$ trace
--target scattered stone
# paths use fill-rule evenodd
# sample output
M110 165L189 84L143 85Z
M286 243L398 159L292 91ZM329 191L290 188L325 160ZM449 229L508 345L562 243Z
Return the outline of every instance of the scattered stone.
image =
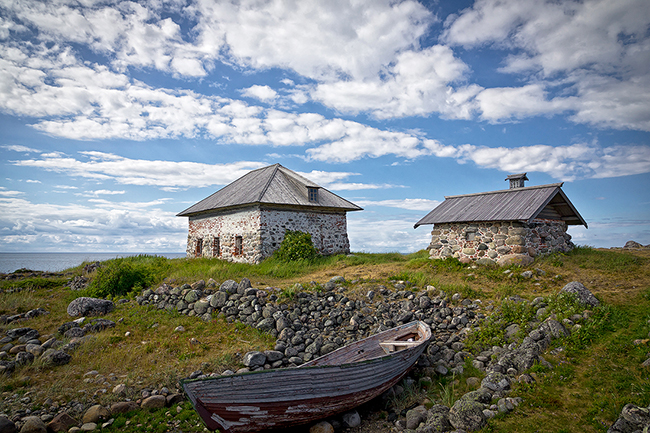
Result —
M361 423L361 419L359 414L356 410L345 413L344 416L343 414L342 421L344 427L349 428L353 428L358 427Z
M107 314L113 311L115 307L114 303L108 300L86 297L81 297L74 300L67 306L67 314L73 317L82 316L94 316Z
M66 412L62 412L55 416L47 425L47 430L57 433L62 432L66 432L72 427L78 423Z
M314 425L309 429L309 433L334 433L334 430L335 431L333 427L330 423L325 421L322 421Z
M247 367L256 367L263 366L266 362L266 356L264 353L257 351L252 351L245 354L242 363Z
M449 420L452 426L457 429L461 429L470 432L478 430L486 425L486 418L483 412L483 405L473 400L459 399L449 411Z
M41 357L44 362L51 365L56 366L64 365L69 363L72 357L67 353L61 350L48 349Z
M105 420L109 418L110 414L109 410L104 407L100 405L93 405L84 414L82 419L82 423L96 423L101 420Z
M128 412L139 409L139 407L137 403L133 401L126 401L122 402L118 402L111 405L110 410L111 414L114 415L120 414Z
M47 428L43 421L39 417L35 416L29 416L22 419L23 423L20 433L47 433Z
M162 395L153 395L146 398L141 402L141 407L147 409L151 409L162 408L166 406L166 397Z
M569 283L562 288L559 293L571 293L576 295L582 304L587 305L594 307L599 305L600 301L580 282L575 281Z
M0 416L0 433L15 433L18 431L14 423L6 417Z

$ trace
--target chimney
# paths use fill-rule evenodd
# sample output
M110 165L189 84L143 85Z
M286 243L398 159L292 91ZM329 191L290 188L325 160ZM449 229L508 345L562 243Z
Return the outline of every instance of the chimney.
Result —
M519 173L521 174L516 174L508 175L506 179L504 180L509 180L510 184L510 189L521 188L525 187L525 181L529 180L526 175L526 173Z

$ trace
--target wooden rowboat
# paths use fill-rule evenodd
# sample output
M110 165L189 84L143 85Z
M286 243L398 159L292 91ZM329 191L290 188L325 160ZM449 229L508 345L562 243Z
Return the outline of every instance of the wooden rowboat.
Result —
M281 428L309 423L354 408L380 395L397 383L413 366L426 347L431 337L431 331L427 323L416 321L377 334L346 346L295 368L256 371L232 375L180 381L184 390L207 427L212 430L220 429L223 433L252 432Z

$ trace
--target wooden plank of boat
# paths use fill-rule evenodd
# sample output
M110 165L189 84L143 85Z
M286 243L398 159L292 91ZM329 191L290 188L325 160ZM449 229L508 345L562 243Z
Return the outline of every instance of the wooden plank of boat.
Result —
M293 426L324 418L360 405L380 395L398 382L410 370L424 350L431 336L430 326L422 322L413 322L383 332L351 344L304 364L297 368L258 371L233 375L182 381L182 385L193 405L209 429L219 429L226 433L252 432Z

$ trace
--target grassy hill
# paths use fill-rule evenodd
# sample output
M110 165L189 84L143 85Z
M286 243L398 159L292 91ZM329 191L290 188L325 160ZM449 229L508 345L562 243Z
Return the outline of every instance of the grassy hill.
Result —
M208 373L239 369L242 355L251 350L274 349L274 338L255 329L217 317L209 322L133 302L142 289L165 283L174 286L212 278L218 282L248 278L256 289L272 288L282 302L292 302L298 289L318 291L333 276L344 276L346 297L361 299L381 285L391 288L398 281L405 282L409 290L422 291L428 286L497 307L514 294L528 300L554 294L569 281L580 281L606 305L596 324L582 337L555 342L553 355L545 355L555 368L533 367L537 381L530 385L517 384L511 395L523 397L523 402L513 413L492 419L484 431L551 432L604 432L614 422L625 404L650 405L650 369L640 366L650 355L650 251L578 248L567 254L556 254L538 259L529 268L503 268L466 266L454 260L430 261L425 250L411 255L391 254L358 254L287 263L270 259L259 265L233 264L211 259L172 259L144 256L106 261L101 269L88 275L94 282L86 291L73 291L65 285L71 277L82 275L82 266L70 270L66 275L49 276L22 274L17 278L0 280L0 315L13 315L41 307L50 313L0 327L1 336L9 329L27 326L39 330L42 338L53 336L60 340L59 326L71 320L65 309L74 298L84 295L103 295L116 301L117 308L105 317L117 325L94 335L74 352L70 364L52 368L39 361L17 368L13 375L0 377L0 412L11 416L18 410L71 406L69 402L109 404L124 398L139 399L144 389L178 388L178 379L198 370ZM169 408L133 412L115 417L105 431L203 431L203 426L187 402ZM408 399L390 404L406 406L423 399L452 401L466 390L465 377L443 377L412 392ZM391 431L380 409L372 417L374 431ZM126 384L126 395L116 395L111 391L117 384ZM503 308L485 309L484 314L502 314ZM537 270L530 279L522 275L523 270ZM480 373L469 368L464 376Z

